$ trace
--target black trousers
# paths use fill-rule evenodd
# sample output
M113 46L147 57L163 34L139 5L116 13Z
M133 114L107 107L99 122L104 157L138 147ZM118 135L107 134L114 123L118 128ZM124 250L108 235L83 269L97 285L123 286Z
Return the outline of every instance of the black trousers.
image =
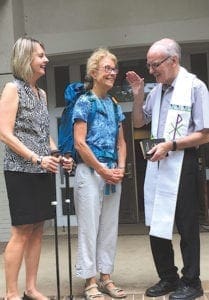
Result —
M182 276L181 280L188 285L197 286L200 284L199 274L200 276L200 247L199 224L198 217L199 213L198 194L198 163L196 151L193 148L185 150L179 188L177 202L175 217L175 221L180 237L180 245L183 263ZM150 242L155 265L160 278L170 281L175 280L179 278L178 269L175 265L174 260L174 253L172 243L170 240L150 236Z

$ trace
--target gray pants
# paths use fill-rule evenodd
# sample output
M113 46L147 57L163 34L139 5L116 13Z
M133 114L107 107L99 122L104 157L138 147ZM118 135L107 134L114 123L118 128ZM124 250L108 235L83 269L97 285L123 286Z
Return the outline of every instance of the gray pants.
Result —
M105 184L103 179L96 172L91 170L88 166L83 163L77 165L74 186L74 192L75 206L78 223L78 246L76 270L76 275L85 279L88 278L95 277L97 272L109 274L113 271L118 232L118 220L120 200L121 190L121 184L116 184L116 192L109 195L104 195L104 188Z

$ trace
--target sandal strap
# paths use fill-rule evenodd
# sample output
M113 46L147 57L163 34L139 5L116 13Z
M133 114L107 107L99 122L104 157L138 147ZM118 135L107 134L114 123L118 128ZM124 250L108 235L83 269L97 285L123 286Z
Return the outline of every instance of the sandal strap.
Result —
M100 280L99 283L99 288L102 292L106 293L113 298L125 298L126 296L126 292L125 294L124 290L117 286L115 286L115 284L113 280L107 279L109 280L103 280L105 281ZM109 283L113 283L114 285L114 287L111 287L111 288L107 286ZM119 294L122 292L122 295Z
M95 283L90 285L86 287L85 286L85 291L88 291L94 288L98 288L98 285Z
M98 293L96 294L92 294L88 295L88 298L92 299L100 297L103 297L103 294L102 293Z
M100 280L101 284L104 286L108 285L110 283L114 283L113 280L109 279L106 280L102 281L104 280Z
M92 284L86 287L84 291L86 298L87 299L89 300L90 299L94 300L92 299L96 298L103 297L103 294L98 290L98 286L95 282L94 284ZM93 289L96 289L97 290L96 293L91 293L92 288Z
M123 292L125 291L121 288L117 287L113 288L110 290L117 292Z

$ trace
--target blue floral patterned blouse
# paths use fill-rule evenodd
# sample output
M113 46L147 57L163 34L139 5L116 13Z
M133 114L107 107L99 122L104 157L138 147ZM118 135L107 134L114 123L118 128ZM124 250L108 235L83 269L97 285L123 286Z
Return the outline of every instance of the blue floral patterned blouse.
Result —
M113 158L116 162L117 158L117 142L119 123L123 121L126 118L122 112L120 105L114 103L112 99L108 96L102 99L97 97L94 94L88 93L81 96L77 101L74 108L73 115L73 124L77 120L81 120L88 123L88 127L86 141L88 145L100 161L104 158ZM94 104L96 108L94 116L89 121L89 117L92 112L92 107ZM93 101L89 101L89 97L94 98ZM97 103L93 103L94 100Z

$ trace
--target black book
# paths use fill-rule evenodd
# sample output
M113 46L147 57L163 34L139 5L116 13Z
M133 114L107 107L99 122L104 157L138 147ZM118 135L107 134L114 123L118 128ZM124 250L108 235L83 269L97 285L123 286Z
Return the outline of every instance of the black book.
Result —
M148 159L151 158L152 154L147 154L147 152L149 152L153 147L162 142L165 142L165 139L164 138L161 138L157 139L144 139L140 141L140 145L144 159Z

